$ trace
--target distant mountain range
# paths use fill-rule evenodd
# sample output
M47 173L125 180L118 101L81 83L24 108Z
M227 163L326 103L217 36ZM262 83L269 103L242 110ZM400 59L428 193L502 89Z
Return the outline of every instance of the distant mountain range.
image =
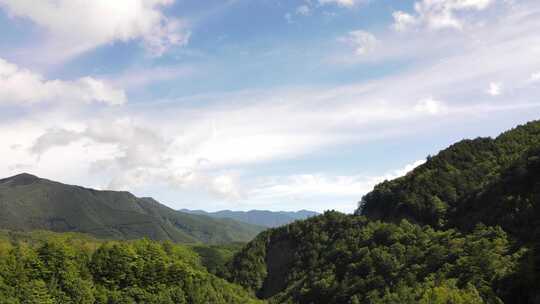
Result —
M208 212L201 210L194 210L182 209L181 212L193 214L210 216L214 218L231 219L242 222L255 225L259 225L267 227L279 227L293 222L297 220L303 220L320 214L313 211L303 210L294 212L278 211L278 212L263 210L253 210L245 212L241 211L235 211L225 210L214 212Z
M91 234L99 238L124 239L135 239L145 237L156 240L167 240L186 243L223 243L248 241L265 228L228 219L219 219L209 216L185 213L174 210L163 205L151 198L139 198L128 192L102 191L64 184L44 179L26 173L0 180L0 229L6 229L23 231L38 230L49 230L59 232L78 232Z

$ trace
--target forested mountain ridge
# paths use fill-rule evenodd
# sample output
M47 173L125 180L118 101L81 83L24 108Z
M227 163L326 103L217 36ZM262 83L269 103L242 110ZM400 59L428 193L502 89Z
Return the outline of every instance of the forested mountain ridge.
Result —
M356 215L345 215L334 212L261 233L256 239L246 245L229 264L229 280L251 289L261 298L267 299L272 303L341 303L345 304L358 303L519 303L536 304L540 302L540 122L532 122L504 133L495 139L483 138L462 141L444 150L405 176L376 186L374 191L365 196Z
M265 228L225 219L216 219L206 216L182 213L167 207L150 198L138 198L128 192L102 191L64 184L44 179L28 174L21 174L0 180L0 228L25 231L40 229L61 232L77 232L88 233L100 238L119 239L133 239L145 237L156 240L170 240L175 242L192 243L200 242L209 243L223 243L239 241L248 241Z
M303 220L320 214L319 213L306 210L302 210L294 212L280 211L255 210L245 211L239 211L223 210L215 212L207 212L200 210L195 210L181 209L180 211L193 214L207 215L216 218L227 218L246 223L268 227L277 227L291 223L297 220Z
M514 164L524 153L540 144L540 121L534 121L507 131L494 139L488 138L478 138L474 140L464 140L451 146L432 157L428 157L427 162L401 178L384 182L376 186L373 191L362 198L357 214L365 215L372 219L391 220L409 219L422 224L428 224L439 227L444 227L456 209L467 197L481 190L488 184L495 181L503 172Z
M335 212L328 212L321 216L264 232L246 246L229 264L230 274L229 280L255 291L260 298L267 299L272 303L339 303L500 303L501 299L511 298L514 283L509 283L526 251L512 251L507 234L500 228L480 226L468 235L454 230L438 231L428 226L422 227L404 220L398 224L370 220L362 216L345 215Z

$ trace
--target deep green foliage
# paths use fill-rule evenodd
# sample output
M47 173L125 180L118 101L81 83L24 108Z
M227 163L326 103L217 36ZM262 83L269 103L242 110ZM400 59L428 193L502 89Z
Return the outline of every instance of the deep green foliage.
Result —
M441 228L455 228L465 231L471 231L478 223L502 227L516 243L516 247L528 248L529 253L524 256L521 262L521 269L505 287L515 303L540 303L540 260L539 256L540 228L540 122L532 122L504 133L495 139L480 139L458 143L443 151L436 156L429 158L427 162L404 177L377 185L373 191L364 197L357 212L372 218L396 221L404 218Z
M452 225L465 229L470 228L470 224L480 222L489 225L498 225L516 237L523 243L528 243L535 240L534 236L540 234L540 149L533 149L526 153L515 163L501 174L499 178L462 202L457 205L455 213L451 215Z
M34 303L38 304L57 303L103 304L144 303L169 304L184 303L239 303L260 303L240 287L229 283L207 272L200 262L199 255L188 247L167 243L160 243L148 240L113 242L79 240L73 236L55 235L40 241L0 241L0 304ZM32 235L26 239L35 239Z
M438 155L428 158L427 162L402 178L384 182L376 186L374 190L365 196L360 203L357 213L376 219L398 221L403 218L437 227L445 227L459 204L469 196L481 190L487 185L497 180L501 174L530 149L534 148L540 144L540 122L532 122L504 133L495 139L487 138L480 138L473 140L464 140L442 151Z
M372 221L364 217L328 212L322 216L263 233L241 251L230 264L231 280L256 291L259 297L268 298L274 303L445 303L449 299L455 299L452 303L502 303L501 298L505 295L498 285L515 272L519 264L519 258L523 253L511 254L506 233L502 229L479 226L470 234L462 234L454 230L437 231L427 226L423 227L404 221L398 224Z
M201 261L205 268L211 273L216 274L223 277L226 272L225 265L228 259L232 258L232 252L223 251L219 248L206 246L200 246L192 248L201 256Z
M192 247L192 250L196 252L199 256L202 264L209 272L220 277L228 277L228 269L226 265L239 250L243 247L244 243L233 243L226 245L196 245Z
M455 212L451 217L451 224L464 230L469 230L472 223L481 222L490 225L498 225L514 237L519 245L530 248L529 254L522 260L521 270L508 288L513 290L514 297L523 298L523 302L535 298L540 302L540 149L532 149L526 153L512 166L503 172L500 177L480 191L471 196L458 205Z
M355 216L347 216L332 212L319 217L262 233L233 258L229 265L229 279L256 292L258 296L276 303L508 303L540 304L540 122L532 122L504 133L495 139L483 138L462 141L427 159L426 163L403 177L382 183L363 198Z

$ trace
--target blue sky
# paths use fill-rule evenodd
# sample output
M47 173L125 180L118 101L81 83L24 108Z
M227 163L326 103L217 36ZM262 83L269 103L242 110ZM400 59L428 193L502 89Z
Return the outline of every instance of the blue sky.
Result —
M353 211L361 197L380 181L401 176L432 154L461 139L492 135L539 117L540 99L540 2L532 0L301 0L294 1L262 0L199 1L181 0L42 0L0 0L0 138L3 142L0 176L10 176L24 171L64 182L102 189L127 190L141 196L151 196L174 208L247 210L252 209L287 210L307 209Z

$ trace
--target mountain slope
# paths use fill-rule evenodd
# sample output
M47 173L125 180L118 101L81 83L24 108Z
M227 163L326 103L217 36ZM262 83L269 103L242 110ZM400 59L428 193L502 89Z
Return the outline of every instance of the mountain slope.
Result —
M229 265L230 275L229 280L255 291L259 298L268 299L270 303L297 303L301 304L320 303L348 304L355 303L497 303L509 295L498 287L506 283L519 263L519 255L512 254L506 233L498 228L480 227L470 234L463 234L453 230L437 231L427 226L423 227L404 221L398 224L373 221L361 216L346 215L335 212L328 212L323 215L264 232L237 254Z
M451 225L466 230L471 229L471 223L481 222L487 225L498 225L525 243L536 240L540 235L540 149L531 149L496 179L481 190L475 193L456 206L455 212L450 215Z
M333 212L275 229L267 230L245 246L229 264L229 280L251 289L271 303L510 303L540 303L540 122L532 122L504 133L495 139L485 138L462 141L441 152L402 178L383 182L363 198L357 214L348 216Z
M319 213L307 210L303 210L292 212L281 211L277 212L262 210L251 210L246 212L225 210L214 212L207 212L200 210L193 210L183 209L179 211L192 214L207 215L216 218L227 218L246 223L268 227L277 227L291 223L297 220L303 220L318 215Z
M218 243L249 240L264 228L228 220L219 220L204 216L192 215L176 211L161 204L150 198L138 198L127 192L101 191L63 184L27 174L21 174L0 180L0 228L24 231L42 229L63 232L71 231L88 233L101 238L130 239L146 237L156 240L170 240L176 242L195 242Z
M528 150L540 144L540 121L535 121L506 132L494 139L488 138L478 138L474 140L465 140L451 146L433 157L429 157L426 163L420 166L405 176L391 181L386 181L376 186L374 190L362 198L357 213L374 219L389 220L398 220L405 218L421 223L428 224L439 227L443 227L449 219L448 217L456 210L457 204L495 180Z

